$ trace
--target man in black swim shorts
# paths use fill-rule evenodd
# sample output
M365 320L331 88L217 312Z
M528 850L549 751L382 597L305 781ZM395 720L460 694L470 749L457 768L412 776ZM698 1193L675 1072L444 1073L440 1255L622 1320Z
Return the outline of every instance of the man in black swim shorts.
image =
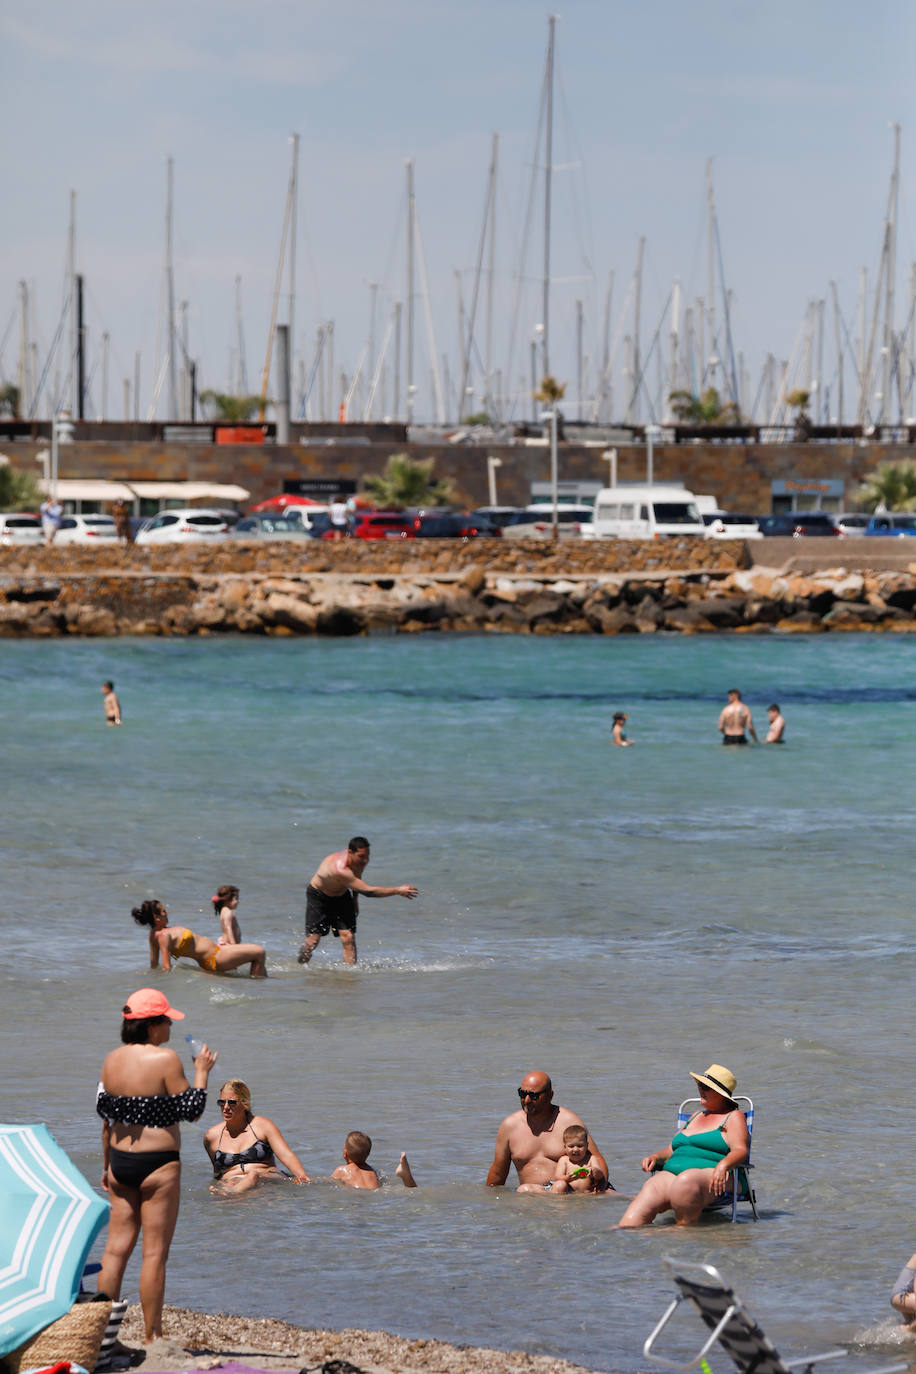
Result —
M739 689L730 689L728 693L728 703L720 714L718 728L722 735L723 745L744 746L748 743L745 731L749 732L755 744L759 743L754 727L750 710L742 701Z
M331 933L340 938L344 963L352 964L357 962L355 934L358 911L358 896L375 897L401 896L411 900L417 896L418 888L408 884L392 887L375 887L364 882L362 876L370 857L369 841L358 835L350 840L347 849L327 855L322 861L307 888L305 942L299 950L298 962L305 964L309 962L322 936Z

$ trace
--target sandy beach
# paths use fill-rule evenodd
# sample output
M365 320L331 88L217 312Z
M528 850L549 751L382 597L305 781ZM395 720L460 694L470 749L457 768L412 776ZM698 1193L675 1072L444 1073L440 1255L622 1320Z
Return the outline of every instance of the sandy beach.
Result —
M146 1348L146 1358L137 1368L146 1371L216 1369L223 1363L241 1363L264 1369L287 1370L319 1366L326 1360L346 1360L368 1374L396 1374L400 1371L421 1370L452 1374L588 1374L584 1367L550 1357L474 1347L456 1346L437 1340L405 1339L386 1332L349 1329L338 1331L305 1328L278 1320L203 1313L179 1307L166 1306L163 1324L167 1335L153 1343L144 1343L141 1311L137 1304L129 1307L120 1331L121 1340L131 1348Z

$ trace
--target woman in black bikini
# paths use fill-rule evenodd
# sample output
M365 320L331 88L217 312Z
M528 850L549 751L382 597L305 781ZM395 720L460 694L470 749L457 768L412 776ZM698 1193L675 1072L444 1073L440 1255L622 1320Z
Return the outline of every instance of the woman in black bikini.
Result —
M108 1238L98 1278L98 1290L113 1298L119 1297L125 1268L142 1229L143 1239L139 1289L147 1341L161 1336L166 1263L179 1209L180 1189L179 1120L196 1121L205 1111L207 1078L217 1056L204 1045L195 1062L194 1087L189 1086L179 1056L167 1047L172 1021L183 1019L184 1014L169 1006L167 998L156 989L146 988L133 993L123 1008L121 1046L107 1055L102 1070L95 1110L104 1120L102 1131L103 1163L102 1186L111 1200Z
M279 1129L271 1119L251 1113L249 1088L240 1080L230 1080L222 1086L218 1102L223 1119L204 1134L204 1145L211 1159L219 1187L212 1190L239 1193L248 1191L264 1181L286 1178L276 1167L276 1159L287 1169L297 1183L308 1183L309 1179L301 1163L288 1145Z

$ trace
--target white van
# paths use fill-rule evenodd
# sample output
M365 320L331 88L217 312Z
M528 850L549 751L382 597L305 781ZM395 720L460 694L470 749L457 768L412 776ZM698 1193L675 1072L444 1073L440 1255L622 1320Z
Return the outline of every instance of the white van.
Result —
M582 526L582 537L589 539L621 538L638 539L685 535L705 536L706 529L693 494L684 487L658 484L648 485L633 485L601 489L596 496L592 521Z

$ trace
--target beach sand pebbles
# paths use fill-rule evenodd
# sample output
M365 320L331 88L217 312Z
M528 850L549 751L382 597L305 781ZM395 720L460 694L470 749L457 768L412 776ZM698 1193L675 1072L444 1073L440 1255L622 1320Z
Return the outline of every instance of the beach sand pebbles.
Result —
M398 1374L402 1371L422 1370L440 1374L550 1374L584 1374L583 1367L553 1357L470 1347L459 1347L433 1340L410 1340L379 1331L349 1330L339 1331L313 1330L268 1318L249 1318L224 1314L204 1314L177 1307L165 1307L163 1323L167 1335L156 1341L145 1344L139 1305L129 1306L119 1337L129 1347L145 1346L147 1356L138 1369L179 1371L218 1368L221 1361L247 1364L260 1369L288 1370L319 1366L326 1360L347 1360L366 1374Z

